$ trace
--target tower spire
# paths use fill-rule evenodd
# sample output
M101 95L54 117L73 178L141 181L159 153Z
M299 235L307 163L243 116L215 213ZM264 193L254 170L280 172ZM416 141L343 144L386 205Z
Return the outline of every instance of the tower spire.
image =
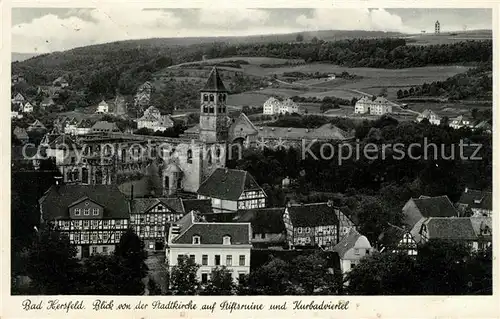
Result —
M209 92L228 92L228 91L225 87L223 82L220 77L217 67L213 67L210 73L207 81L202 91Z

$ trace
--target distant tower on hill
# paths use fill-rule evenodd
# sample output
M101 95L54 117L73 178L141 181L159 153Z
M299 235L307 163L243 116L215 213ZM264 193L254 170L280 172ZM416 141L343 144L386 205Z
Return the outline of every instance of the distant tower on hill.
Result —
M440 34L440 23L441 22L437 21L435 23L435 34L438 35Z

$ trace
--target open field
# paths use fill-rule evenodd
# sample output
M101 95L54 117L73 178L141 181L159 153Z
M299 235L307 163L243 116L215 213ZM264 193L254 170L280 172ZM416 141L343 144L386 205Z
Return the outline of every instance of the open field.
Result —
M420 34L404 37L407 41L407 45L426 45L447 44L451 44L463 41L472 40L492 40L492 30L470 30L472 31L460 32L454 32L452 33L448 32L439 34L441 35L429 34Z

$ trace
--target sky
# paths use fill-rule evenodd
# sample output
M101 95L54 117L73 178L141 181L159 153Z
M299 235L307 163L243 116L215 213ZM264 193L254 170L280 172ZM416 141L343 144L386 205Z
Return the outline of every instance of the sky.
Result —
M442 32L469 29L492 29L492 13L490 9L413 9L409 8L401 9L325 9L244 9L240 8L194 9L141 9L114 6L109 8L100 7L96 8L12 8L12 52L23 53L45 53L66 50L87 45L134 39L165 37L237 36L286 33L321 30L356 30L393 31L407 33L418 33L422 30L433 33L435 20L440 20Z

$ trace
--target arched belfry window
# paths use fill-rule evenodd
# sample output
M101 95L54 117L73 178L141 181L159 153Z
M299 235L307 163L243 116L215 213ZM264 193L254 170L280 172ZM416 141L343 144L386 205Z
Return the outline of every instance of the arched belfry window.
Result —
M205 103L203 106L203 113L208 113L208 107Z
M214 113L214 105L212 104L210 104L209 109L209 113L212 114Z
M213 164L212 163L212 157L211 150L209 150L207 154L207 160L209 165Z
M219 162L220 162L221 152L220 148L217 148L216 153L216 161Z
M208 100L208 94L203 94L203 101L207 102Z
M187 163L192 163L192 161L193 153L191 149L188 149L187 152Z
M214 101L214 95L212 94L211 93L209 97L211 98L209 99L211 103L212 102Z

